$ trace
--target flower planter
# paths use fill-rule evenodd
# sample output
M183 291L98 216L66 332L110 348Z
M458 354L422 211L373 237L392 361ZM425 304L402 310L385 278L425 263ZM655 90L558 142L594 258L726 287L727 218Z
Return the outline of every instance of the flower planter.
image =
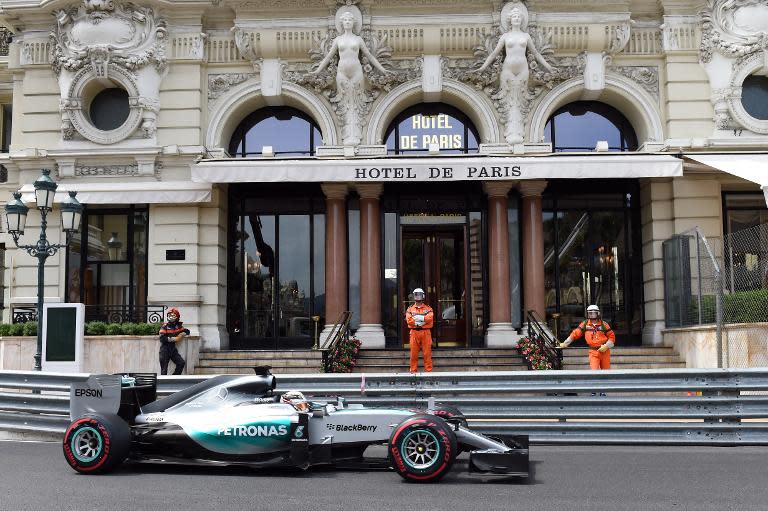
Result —
M84 336L84 355L83 372L90 373L151 372L159 373L160 369L158 360L159 340L157 335L143 336L114 335L116 336ZM34 366L34 355L36 351L36 337L23 336L11 337L0 337L0 370L32 370ZM185 338L178 346L179 352L186 361L185 374L192 374L199 360L200 338L195 336Z

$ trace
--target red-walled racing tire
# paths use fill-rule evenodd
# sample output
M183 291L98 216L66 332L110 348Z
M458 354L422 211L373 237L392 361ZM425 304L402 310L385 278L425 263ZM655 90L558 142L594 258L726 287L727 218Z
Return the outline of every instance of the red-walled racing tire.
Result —
M72 422L65 433L63 443L63 450L65 458L71 467L82 474L99 474L109 472L121 464L128 455L130 447L130 432L128 424L117 415L105 414L89 414Z
M433 415L424 414L414 416L405 420L396 427L390 437L388 447L389 463L399 475L410 482L436 482L449 471L455 459L457 451L457 443L455 434L450 426L442 419Z

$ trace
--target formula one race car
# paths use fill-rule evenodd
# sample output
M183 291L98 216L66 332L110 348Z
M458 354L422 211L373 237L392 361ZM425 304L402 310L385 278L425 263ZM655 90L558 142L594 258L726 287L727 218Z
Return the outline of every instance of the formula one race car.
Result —
M469 450L469 472L488 475L528 476L528 437L493 438L471 431L464 416L454 408L431 404L427 411L375 408L347 403L342 397L331 403L309 402L298 392L275 393L276 379L267 368L257 368L257 375L228 375L218 376L156 401L156 374L93 375L85 383L72 385L70 407L72 421L64 436L63 449L66 460L76 471L88 474L106 473L128 459L134 462L251 466L255 467L288 466L303 468L323 464L349 468L391 467L409 482L436 482L450 470L458 453ZM387 445L388 459L372 460L362 455L370 445Z

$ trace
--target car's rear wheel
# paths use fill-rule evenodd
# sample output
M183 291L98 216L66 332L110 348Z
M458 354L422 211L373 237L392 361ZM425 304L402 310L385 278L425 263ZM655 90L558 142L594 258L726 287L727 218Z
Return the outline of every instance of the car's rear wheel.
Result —
M91 414L73 421L65 432L63 443L63 449L65 458L71 467L80 473L91 474L97 474L109 472L122 463L128 455L130 446L130 432L128 424L117 415L101 414Z
M388 447L390 464L406 481L419 482L435 482L444 476L450 469L456 457L457 445L455 434L448 424L439 417L424 414L410 417L397 426L391 435Z

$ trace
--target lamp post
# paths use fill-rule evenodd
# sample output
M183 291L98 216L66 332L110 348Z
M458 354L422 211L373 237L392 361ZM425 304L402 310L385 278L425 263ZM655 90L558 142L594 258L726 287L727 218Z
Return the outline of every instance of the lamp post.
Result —
M5 207L8 232L12 235L16 247L25 251L30 255L38 259L37 330L37 348L35 356L35 371L41 371L42 345L42 328L44 293L44 265L47 258L56 254L60 248L64 248L68 245L72 237L79 229L83 207L75 197L77 192L70 191L69 196L61 202L61 213L62 227L66 235L66 244L52 244L46 238L47 214L52 211L55 193L58 185L50 178L50 169L43 169L41 175L34 183L36 206L41 215L41 223L39 239L35 245L20 245L18 241L24 233L27 214L29 209L21 200L21 195L19 191L13 193L13 197Z

